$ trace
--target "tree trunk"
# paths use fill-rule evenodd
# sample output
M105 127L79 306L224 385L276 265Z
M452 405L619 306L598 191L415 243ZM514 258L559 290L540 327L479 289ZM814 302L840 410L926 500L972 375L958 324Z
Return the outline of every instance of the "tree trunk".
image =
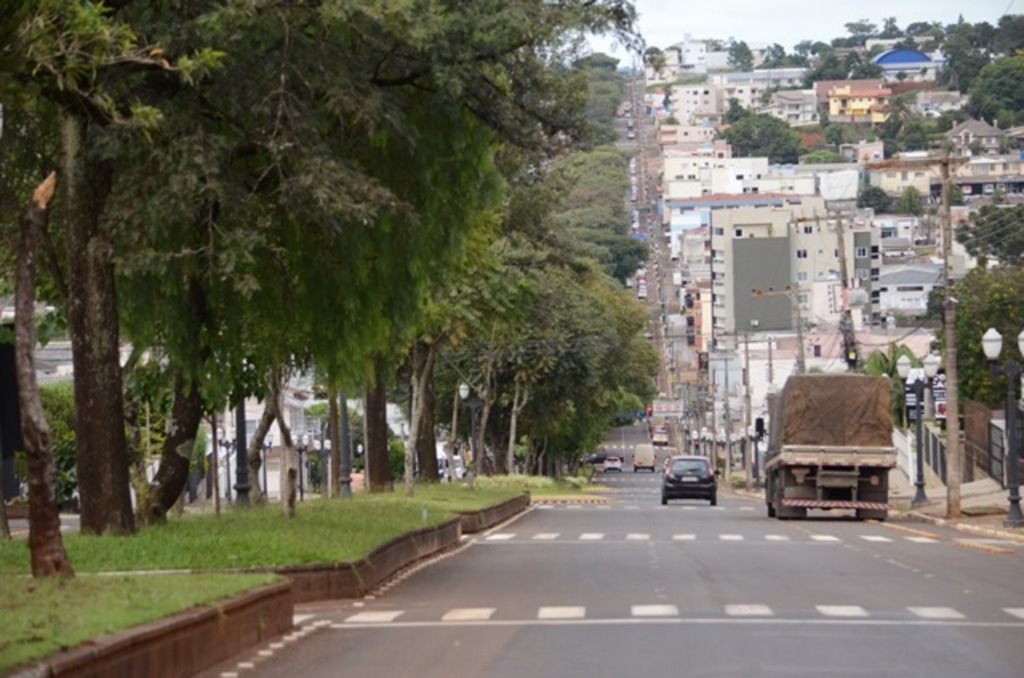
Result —
M515 384L513 401L511 409L510 428L506 464L506 470L509 474L513 473L514 467L514 456L517 433L517 422L518 416L526 404L529 398L529 388L525 387L517 380Z
M100 219L111 184L111 169L106 162L88 159L85 145L90 124L84 119L68 114L63 120L64 182L67 231L68 288L67 311L72 347L76 417L77 468L81 505L80 528L83 533L132 533L136 529L130 493L129 462L125 434L117 300L111 246L101 229Z
M341 452L340 409L338 404L339 392L335 387L328 387L328 436L331 443L330 460L330 472L328 476L328 489L327 496L331 498L339 497L341 458Z
M174 396L171 413L161 453L161 460L157 472L149 485L149 491L140 503L140 516L147 524L161 524L166 522L166 517L186 488L195 438L203 417L204 405L196 383L186 386L183 378L179 376L175 379Z
M15 364L19 396L21 426L27 464L30 532L29 537L32 573L35 578L61 575L75 576L63 545L60 529L60 518L53 487L54 466L49 425L45 418L36 380L34 363L35 331L35 265L36 243L47 218L47 206L55 191L56 173L51 173L36 189L22 220L15 284Z
M249 493L250 501L253 505L266 502L268 488L263 488L260 481L260 471L264 462L262 458L263 442L277 414L274 404L278 402L276 394L272 392L271 397L267 398L263 412L252 437L248 444L248 456L247 460L250 489Z
M434 433L434 368L437 351L436 344L430 344L430 362L426 368L421 378L421 391L423 395L423 405L420 409L420 415L419 430L416 434L416 454L420 464L420 476L429 480L437 480L437 437Z
M365 467L369 477L368 489L372 492L384 492L392 489L392 480L389 465L388 455L385 387L383 381L383 371L379 358L375 362L373 382L366 392L364 404L364 429L366 440Z
M273 373L271 389L268 399L273 399L273 405L282 438L280 466L280 483L279 488L285 512L289 517L294 516L297 490L296 477L297 479L296 457L290 425L285 421L281 404L281 375L279 370L275 369Z

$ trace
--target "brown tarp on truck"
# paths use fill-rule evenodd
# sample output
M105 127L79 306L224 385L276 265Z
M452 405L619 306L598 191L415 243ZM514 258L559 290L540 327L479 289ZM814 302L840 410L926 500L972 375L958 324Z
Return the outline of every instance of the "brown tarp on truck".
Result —
M789 376L777 402L771 424L771 454L777 454L781 445L808 445L870 447L892 447L892 429L890 409L890 384L887 378L852 374L806 374Z

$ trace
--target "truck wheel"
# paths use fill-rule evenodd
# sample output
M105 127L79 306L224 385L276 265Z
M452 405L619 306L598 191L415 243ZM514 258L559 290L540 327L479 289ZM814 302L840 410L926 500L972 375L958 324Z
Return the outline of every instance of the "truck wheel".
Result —
M770 502L766 502L767 510L767 517L772 518L776 518L776 511L774 505Z
M661 504L663 505L667 505L668 501L666 496L663 494L661 497Z
M867 509L856 509L856 520L877 520L881 522L886 520L887 516L887 510Z
M717 506L717 494L712 494L709 501L711 506Z

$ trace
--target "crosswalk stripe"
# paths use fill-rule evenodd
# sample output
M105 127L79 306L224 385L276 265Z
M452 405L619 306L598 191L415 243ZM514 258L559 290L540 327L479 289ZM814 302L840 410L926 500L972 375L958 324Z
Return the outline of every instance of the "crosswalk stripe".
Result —
M964 615L952 608L946 607L907 607L908 611L917 616L926 619L938 620L943 619L963 619Z
M581 619L585 617L585 607L581 606L552 606L550 607L542 607L538 609L537 619L546 620Z
M733 604L725 606L725 613L730 616L773 616L773 612L768 606L756 604Z
M388 611L366 611L358 613L343 620L347 623L387 623L392 622L405 612L401 610L392 610Z
M650 539L650 535L642 533L628 533L627 536L627 540L634 540L641 541Z
M786 535L769 534L764 537L768 541L789 541L790 537Z
M496 533L487 536L485 540L492 541L505 541L513 539L516 536L515 533Z
M1011 615L1024 620L1024 608L1003 608L1003 611Z
M696 534L677 534L673 536L673 541L692 541L696 539Z
M915 536L907 536L906 539L912 542L916 543L929 544L938 543L938 540L929 537Z
M605 535L602 533L584 533L579 536L579 540L599 540L603 539Z
M816 541L825 542L837 542L841 540L839 538L831 535L811 535L811 539Z
M538 533L531 538L534 540L552 540L556 539L560 536L559 533Z
M490 619L495 612L497 608L457 608L448 611L442 617L442 621L486 621Z
M861 535L861 539L871 542L892 542L892 539L884 536L878 535Z
M723 541L741 541L745 538L741 535L733 534L720 534L719 539Z
M631 612L633 617L669 617L678 616L679 612L676 605L664 604L659 605L635 605L631 606Z
M862 607L858 606L826 605L819 605L815 607L822 615L833 617L867 617L868 613Z

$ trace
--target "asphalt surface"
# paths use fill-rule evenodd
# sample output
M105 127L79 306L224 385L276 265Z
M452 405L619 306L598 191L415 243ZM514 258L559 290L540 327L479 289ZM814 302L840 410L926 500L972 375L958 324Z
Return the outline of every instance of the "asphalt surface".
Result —
M460 550L409 571L367 599L304 605L296 610L297 633L217 667L206 676L566 676L678 675L695 676L838 676L1021 677L1024 673L1024 543L987 537L898 518L877 524L824 513L802 521L768 520L758 499L723 490L717 508L693 499L660 506L658 474L635 473L603 473L595 479L605 490L603 502L586 504L540 503L524 514L466 542Z

